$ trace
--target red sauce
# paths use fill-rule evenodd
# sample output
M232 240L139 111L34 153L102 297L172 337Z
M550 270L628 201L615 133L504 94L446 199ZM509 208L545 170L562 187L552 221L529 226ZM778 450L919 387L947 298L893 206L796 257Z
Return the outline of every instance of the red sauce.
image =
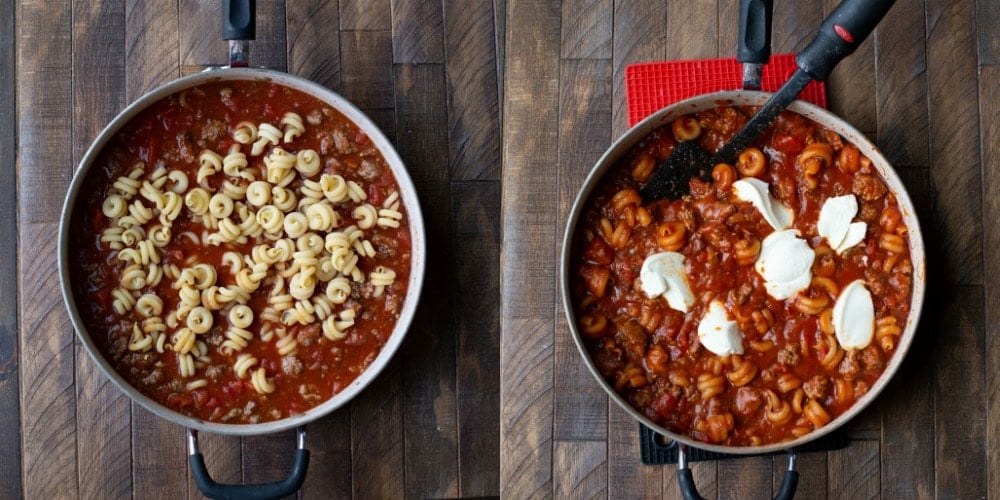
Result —
M100 241L102 232L114 222L101 212L104 198L120 192L111 185L140 162L145 165L144 180L158 167L184 172L194 189L201 151L208 149L225 156L234 143L233 130L241 121L278 125L286 112L296 112L306 124L303 134L281 147L293 153L310 148L319 153L323 167L308 179L317 180L323 174L337 174L364 187L368 203L380 208L389 195L399 192L398 184L380 152L357 126L332 107L299 91L268 82L235 81L205 84L161 100L140 113L118 132L99 156L84 181L72 217L70 264L73 291L87 331L103 355L131 385L156 401L183 414L208 421L242 424L277 420L309 410L343 390L373 361L390 337L406 296L411 257L410 230L404 206L398 228L377 225L363 231L377 255L359 260L358 267L366 276L379 265L395 270L395 280L379 295L367 278L362 282L351 281L350 297L337 310L352 308L358 313L345 338L331 341L322 334L319 321L285 326L287 334L297 339L295 354L279 356L275 338L268 342L260 338L260 328L267 320L260 318L275 278L267 278L247 302L256 315L249 329L255 336L241 352L220 349L228 323L227 308L213 311L213 327L196 337L208 346L192 377L180 377L177 355L172 351L170 336L185 323L167 329L164 353L153 349L134 351L127 348L134 325L143 319L134 309L121 316L112 309L112 290L119 287L124 266L116 251ZM234 285L236 278L221 261L227 250L249 255L255 245L272 242L263 237L250 237L245 243L195 244L179 235L189 230L201 236L206 229L201 218L185 207L173 223L171 242L162 248L161 266L175 265L182 268L195 261L215 266L218 286ZM255 390L249 377L239 378L232 368L238 354L254 355L276 389L265 395ZM176 310L179 302L173 279L164 276L156 286L145 285L137 293L154 293L163 299L163 317ZM351 201L335 206L341 224L334 231L356 223L351 213L360 203ZM241 147L257 180L264 180L263 155L251 156L249 144ZM220 171L206 179L212 193L226 180L247 185L248 180L231 177ZM298 193L303 181L301 174L287 188ZM207 386L189 389L188 382L205 378ZM142 226L147 230L159 223L156 217ZM318 284L317 292L322 295L324 283Z
M611 169L586 202L572 242L571 291L579 328L597 369L634 408L666 429L706 442L732 446L749 446L785 441L809 433L846 411L874 384L895 352L899 331L909 316L912 265L897 201L867 160L836 134L796 114L785 112L753 146L765 154L766 170L754 175L768 184L772 196L794 211L794 228L816 253L810 287L786 301L770 297L753 265L761 241L774 230L751 204L740 200L732 193L732 182L742 177L739 165L716 168L714 181L690 180L691 194L679 199L645 203L635 193L651 174L650 167L668 158L677 142L670 124L653 131ZM873 297L877 336L864 350L840 349L828 321L837 293L854 280L862 280ZM638 273L647 256L667 250L681 252L696 304L686 313L673 310L662 297L648 298L642 291ZM864 241L838 255L815 230L820 208L829 197L854 194L860 207L854 220L868 224ZM702 347L696 331L712 300L723 303L730 319L735 319L742 335L743 355L719 356ZM716 151L748 118L752 109L721 107L690 115L702 129L696 140L708 151ZM799 157L807 148L831 151L828 163L813 164ZM677 248L665 248L661 236L671 234L678 227L682 238ZM798 302L801 296L821 304L817 311L803 312ZM887 251L882 238L903 242L903 251ZM825 290L816 277L829 279L836 290ZM750 258L737 258L742 248Z

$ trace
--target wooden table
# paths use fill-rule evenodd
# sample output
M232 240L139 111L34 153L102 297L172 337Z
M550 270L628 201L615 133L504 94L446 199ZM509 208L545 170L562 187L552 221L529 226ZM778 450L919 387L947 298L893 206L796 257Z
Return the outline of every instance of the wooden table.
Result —
M734 55L737 0L579 0L573 1L261 0L251 63L302 75L340 92L369 114L393 140L418 186L430 238L429 277L416 322L391 366L351 405L309 425L307 441L313 459L302 497L678 497L674 466L641 465L637 424L612 404L586 370L570 338L557 289L557 257L569 208L591 164L626 127L624 68L634 62ZM128 103L164 82L226 61L215 2L205 0L147 1L0 0L0 277L0 428L0 498L199 497L185 463L184 430L142 409L107 380L77 341L59 293L55 239L62 202L73 171L95 134ZM830 108L875 139L904 179L918 207L929 251L930 291L917 339L897 377L875 404L847 426L849 445L840 451L799 454L800 498L925 497L963 498L1000 495L1000 343L997 322L1000 232L997 228L1000 157L1000 7L991 1L899 0L873 38L833 73L828 86ZM202 436L202 449L217 480L261 482L280 478L290 465L293 436L246 437ZM786 465L783 457L694 463L696 482L707 497L770 497ZM774 25L774 53L800 50L835 0L777 1Z

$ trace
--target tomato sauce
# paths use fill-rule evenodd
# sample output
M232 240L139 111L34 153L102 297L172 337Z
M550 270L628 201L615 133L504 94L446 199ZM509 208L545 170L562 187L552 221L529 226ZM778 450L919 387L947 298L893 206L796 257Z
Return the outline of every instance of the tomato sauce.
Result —
M677 143L678 125L694 119L698 126L697 142L708 151L717 151L745 122L754 110L740 107L719 107L688 116L651 132L607 173L585 204L571 243L571 290L578 326L597 370L634 408L664 428L712 444L751 446L785 441L812 432L851 407L875 383L894 353L901 327L907 323L912 285L912 265L897 201L868 160L838 135L794 113L784 112L753 147L764 154L766 169L753 175L767 184L772 196L795 213L792 226L817 254L811 269L813 282L796 296L782 301L770 296L753 265L761 241L774 231L754 206L733 195L732 182L743 177L741 164L715 168L712 180L692 179L690 194L680 199L645 202L635 194L652 173L647 166L665 161ZM874 301L876 338L864 349L840 349L829 324L837 292L856 280L863 280ZM643 293L638 273L646 257L665 250L681 252L695 302L687 313L672 309L662 297L650 298ZM864 241L840 254L832 251L815 227L824 200L850 193L856 197L859 209L855 220L867 223ZM719 356L701 347L697 331L711 301L723 302L729 318L738 322L744 354ZM811 164L804 151L829 150L827 161ZM665 248L675 230L683 235L678 248ZM806 311L806 304L820 304L819 309ZM885 242L904 244L902 250Z
M195 375L182 378L170 338L181 325L167 329L165 348L137 351L127 348L134 326L144 320L134 309L121 316L113 309L112 291L120 285L124 263L100 236L114 222L102 212L102 202L117 191L112 184L140 163L146 169L141 179L148 179L158 167L185 173L190 189L198 186L199 154L206 149L224 156L235 143L234 128L241 122L279 124L286 112L298 113L304 122L304 133L279 146L293 152L310 149L319 153L323 168L309 179L316 180L323 174L336 174L363 187L368 203L378 208L400 188L385 160L364 132L334 108L300 91L265 81L229 81L204 84L158 101L128 122L102 151L86 177L71 217L70 258L72 287L86 330L104 357L135 388L165 406L191 417L215 422L247 424L283 419L315 407L344 389L374 360L392 333L407 294L411 256L410 229L404 205L396 209L403 215L396 228L377 225L363 232L375 251L374 257L359 259L357 266L366 277L379 266L395 271L395 280L380 292L367 280L351 282L350 296L339 309L353 309L357 314L345 337L334 341L323 336L320 323L281 325L298 342L294 353L280 356L274 342L261 340L262 313L276 280L269 275L246 303L256 314L248 329L255 337L239 352L220 349L228 323L227 308L213 311L213 327L197 338L209 348L196 362ZM211 232L202 219L184 206L172 225L170 242L162 248L161 269L172 264L182 268L195 261L215 267L220 288L236 284L236 277L223 262L223 253L235 251L248 257L255 245L273 242L263 237L249 237L245 243L196 244L181 235L188 231L200 236ZM249 377L239 378L232 368L239 354L250 354L258 360L253 369L263 368L275 389L270 394L256 391ZM134 293L156 293L163 301L163 318L178 309L179 301L175 280L164 276L156 286L147 285ZM247 181L218 172L204 180L209 193L219 191L226 180L246 186ZM341 228L354 223L353 210L360 204L350 200L335 207ZM249 144L241 147L257 180L265 178L263 155L251 156ZM300 175L286 187L297 194L304 181ZM208 384L192 389L187 385L193 380L205 379ZM160 222L155 217L143 226L146 231Z

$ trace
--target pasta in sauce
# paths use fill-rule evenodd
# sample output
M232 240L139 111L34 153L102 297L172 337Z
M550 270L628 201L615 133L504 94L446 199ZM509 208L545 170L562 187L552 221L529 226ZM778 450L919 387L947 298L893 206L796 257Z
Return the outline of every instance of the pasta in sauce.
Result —
M393 330L406 297L411 257L410 228L396 181L380 152L360 129L332 107L304 93L270 82L233 81L204 84L155 103L124 126L103 150L83 186L72 215L72 284L83 321L102 354L129 383L156 401L183 414L213 422L247 424L277 420L303 412L329 399L351 383L376 357Z
M584 205L571 245L570 286L577 327L598 371L632 407L666 429L708 443L732 446L753 446L787 441L819 429L848 409L871 388L894 353L910 310L913 269L899 203L867 159L838 135L793 112L784 112L758 141L741 154L735 165L717 164L710 180L691 179L691 193L681 199L644 202L637 192L680 140L695 140L708 151L717 151L746 121L754 109L722 106L682 117L651 132L605 175ZM787 229L806 251L804 286L781 299L758 269L770 236L780 232L733 185L742 180L751 186L756 178L772 202L790 210ZM690 309L644 293L640 270L648 257L661 252L678 252L691 293ZM866 325L873 332L868 345L841 347L835 327L844 313L836 311L840 299L862 286L871 298L874 318ZM835 247L817 230L819 215L829 199L855 200L859 242ZM719 313L738 331L737 346L717 354L704 345L701 324Z

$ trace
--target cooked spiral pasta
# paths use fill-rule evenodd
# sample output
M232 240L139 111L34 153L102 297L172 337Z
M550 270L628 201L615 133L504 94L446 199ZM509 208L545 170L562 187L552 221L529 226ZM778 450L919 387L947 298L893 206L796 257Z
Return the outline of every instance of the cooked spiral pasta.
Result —
M284 128L283 142L286 143L292 142L295 138L301 135L305 130L304 124L300 115L294 112L286 112L278 124Z

